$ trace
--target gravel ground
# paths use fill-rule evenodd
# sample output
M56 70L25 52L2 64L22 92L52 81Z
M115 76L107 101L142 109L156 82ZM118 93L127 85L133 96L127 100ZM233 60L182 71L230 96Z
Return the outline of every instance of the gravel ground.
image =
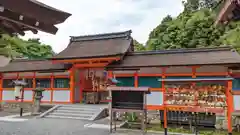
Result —
M42 118L44 119L31 119L27 121L21 122L4 122L0 121L0 135L110 135L108 129L104 129L84 128L84 124L92 123L88 121L73 120L57 119L46 119ZM120 130L116 132L118 133L112 133L111 135L140 135L140 133L138 132L120 131ZM158 135L154 134L149 133L148 135ZM161 135L162 134L158 134L159 135Z
M108 131L105 130L93 129L84 128L84 124L86 124L89 122L74 120L54 119L33 119L23 122L0 122L0 135L81 135L107 135Z

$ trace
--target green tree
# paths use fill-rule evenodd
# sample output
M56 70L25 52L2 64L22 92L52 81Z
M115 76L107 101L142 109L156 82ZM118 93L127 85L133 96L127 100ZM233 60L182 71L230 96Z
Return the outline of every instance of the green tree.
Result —
M149 34L149 38L146 44L146 49L149 50L173 49L182 48L194 48L209 47L213 47L225 45L231 45L237 48L239 51L240 45L238 45L240 42L240 36L238 36L240 33L240 23L236 22L233 22L225 26L215 26L214 24L217 14L213 9L218 2L220 1L216 0L187 0L184 4L185 10L173 19L169 16L165 17L161 23Z
M16 35L14 36L10 36L6 34L5 35L3 31L0 38L0 54L9 57L13 58L20 57L26 57L30 59L34 59L45 58L53 56L54 53L51 47L51 46L43 44L38 40L40 39L31 39L27 40L27 41L20 38Z
M145 51L146 49L144 45L139 43L138 41L134 40L133 39L134 50L137 51Z

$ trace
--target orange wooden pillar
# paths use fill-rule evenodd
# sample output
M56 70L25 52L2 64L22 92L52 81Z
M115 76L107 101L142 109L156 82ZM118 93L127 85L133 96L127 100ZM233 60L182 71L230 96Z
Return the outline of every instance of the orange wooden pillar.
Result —
M232 80L228 80L230 81L227 81L227 88L226 92L227 102L227 113L228 127L228 134L231 135L232 135L232 118L233 104L232 96L231 92L232 86Z
M83 101L83 91L85 86L85 82L84 69L80 70L79 71L79 75L80 79L79 86L79 97L80 95L79 100L81 104Z
M134 74L134 87L138 87L138 73L137 70Z
M164 117L163 115L164 121L164 135L167 135L167 130L168 132L167 127L167 105L165 104L166 98L165 94L166 90L164 80L163 79L167 77L165 76L166 72L166 68L162 68L162 82L163 94L163 99L164 113Z
M70 102L73 103L74 103L74 72L75 70L74 65L70 70Z

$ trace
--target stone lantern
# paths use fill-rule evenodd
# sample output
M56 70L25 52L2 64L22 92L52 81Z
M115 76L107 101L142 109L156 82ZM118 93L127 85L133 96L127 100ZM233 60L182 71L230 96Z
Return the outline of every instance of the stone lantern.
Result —
M13 86L14 84L14 95L16 100L21 99L23 99L23 96L24 86L28 85L27 84L24 80L24 78L22 81L18 80L13 81L12 84ZM22 91L22 95L21 93Z
M12 82L12 84L14 87L14 94L15 100L17 100L21 99L21 102L22 104L24 99L24 86L28 85L27 84L24 79L20 80L16 80ZM22 116L23 112L23 107L22 106L24 105L21 104L20 107L20 116Z
M34 97L34 101L33 110L32 114L35 115L41 114L40 113L40 106L41 100L43 97L43 93L45 90L45 89L40 87L40 83L38 83L38 87L37 85L36 89L33 89Z

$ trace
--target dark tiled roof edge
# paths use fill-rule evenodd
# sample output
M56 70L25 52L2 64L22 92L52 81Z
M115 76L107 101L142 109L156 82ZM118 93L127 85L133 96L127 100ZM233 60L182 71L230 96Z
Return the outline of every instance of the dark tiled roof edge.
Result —
M93 56L79 57L70 57L56 58L52 57L54 58L49 58L49 60L58 60L71 59L79 59L83 58L82 59L94 58L98 58L102 57L100 58L105 57L114 57L123 55L126 53L117 53L119 54L109 55L103 55Z
M10 61L13 62L23 62L36 61L51 61L51 59L14 59Z
M119 32L108 33L100 34L91 35L79 36L71 36L70 42L88 41L95 40L104 40L108 39L121 38L130 38L131 36L132 31L131 30L127 30L129 31Z
M147 55L162 54L168 54L183 53L189 53L204 52L222 51L231 51L235 52L236 50L231 47L218 47L216 48L201 48L185 49L177 49L163 50L149 51L133 52L127 54L127 56L138 55Z

